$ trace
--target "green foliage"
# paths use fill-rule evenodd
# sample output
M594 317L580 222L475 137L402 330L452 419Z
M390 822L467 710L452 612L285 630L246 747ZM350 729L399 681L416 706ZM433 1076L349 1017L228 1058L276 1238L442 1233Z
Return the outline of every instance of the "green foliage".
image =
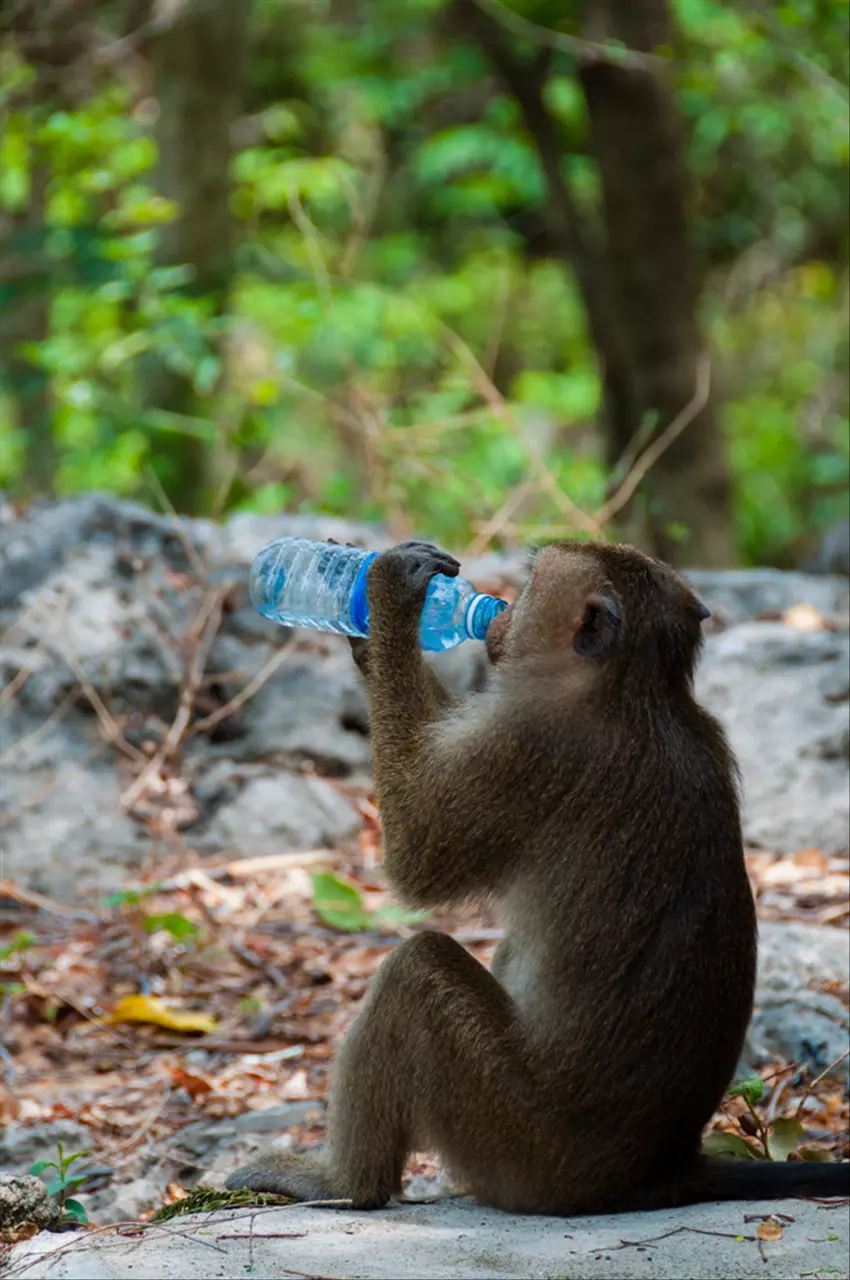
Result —
M748 1104L752 1105L764 1096L764 1082L760 1076L753 1073L732 1084L727 1091L729 1097L743 1097Z
M104 904L110 910L123 912L145 933L154 933L161 931L168 933L174 941L184 946L194 943L201 935L200 927L180 912L171 911L163 913L145 912L144 907L145 901L155 894L161 887L160 881L148 885L116 892L104 896Z
M0 948L0 966L6 966L9 961L27 954L35 944L36 940L34 935L25 931L19 931L10 942Z
M340 24L326 5L295 7L263 0L254 7L245 91L250 108L231 166L239 248L237 276L226 312L193 287L191 268L155 266L157 247L180 211L156 191L155 113L120 65L100 67L87 95L39 94L34 70L11 47L0 54L0 212L11 222L7 249L31 268L0 280L0 315L42 290L49 298L47 332L18 351L49 384L58 493L98 487L144 496L149 466L162 473L175 440L200 439L219 474L236 471L227 506L266 512L313 509L393 522L462 548L540 464L572 501L593 509L605 497L606 467L596 424L602 403L598 364L572 269L546 256L547 194L540 161L517 102L497 86L479 48L446 34L442 0L368 0L356 25ZM804 0L798 5L731 7L716 0L674 0L682 46L666 53L686 130L686 156L694 182L694 232L712 272L704 307L734 486L738 551L743 562L798 563L823 529L848 510L847 306L848 124L846 105L848 9L840 0ZM571 199L592 228L602 219L599 175L588 145L587 112L572 58L558 52L546 67L543 91ZM29 484L20 397L10 384L0 399L0 487L24 496ZM499 532L511 541L563 532L565 519L546 486L539 485ZM193 407L184 412L145 409L143 391L148 362L157 357L192 385ZM577 11L540 0L510 6L533 22L577 35ZM451 336L459 337L504 394L509 416L493 410ZM537 55L532 44L506 33L520 62ZM44 177L43 218L31 218Z
M35 1162L31 1167L30 1175L40 1177L47 1169L55 1169L57 1176L46 1182L47 1194L57 1201L61 1212L60 1221L73 1221L80 1225L87 1225L88 1220L86 1210L79 1200L68 1195L75 1190L89 1177L88 1172L70 1173L71 1166L80 1159L93 1154L88 1149L75 1152L65 1157L62 1143L57 1141L58 1160L43 1160Z
M179 912L170 912L162 914L152 914L144 917L143 926L146 932L166 931L177 942L183 944L194 941L201 933L200 927Z
M799 1146L806 1132L797 1116L763 1119L754 1104L765 1096L765 1083L758 1074L752 1073L728 1087L727 1096L731 1098L743 1098L748 1110L737 1119L747 1138L730 1131L717 1131L707 1134L702 1142L702 1152L708 1155L748 1159L764 1159L774 1161L785 1161L794 1152L802 1159L816 1162L831 1161L830 1153L826 1149Z
M401 924L419 923L428 918L428 912L411 912L390 904L371 912L366 909L359 890L349 882L340 879L328 872L313 872L311 876L313 891L313 903L315 911L324 922L337 929L354 932L377 928L394 928Z

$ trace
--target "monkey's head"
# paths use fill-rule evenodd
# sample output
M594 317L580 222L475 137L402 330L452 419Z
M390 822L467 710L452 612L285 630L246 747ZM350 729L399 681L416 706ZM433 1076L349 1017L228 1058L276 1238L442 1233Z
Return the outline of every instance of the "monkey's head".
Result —
M546 545L536 557L530 578L515 603L492 621L485 640L491 662L504 664L535 658L562 666L625 671L631 668L669 680L690 681L701 641L701 624L709 613L687 583L669 567L629 546L600 543L563 542Z

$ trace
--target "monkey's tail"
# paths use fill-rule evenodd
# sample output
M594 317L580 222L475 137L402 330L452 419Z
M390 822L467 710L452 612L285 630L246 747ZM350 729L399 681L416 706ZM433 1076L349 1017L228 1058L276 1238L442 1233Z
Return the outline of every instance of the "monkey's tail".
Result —
M837 1164L801 1161L765 1161L700 1157L697 1168L674 1189L675 1203L682 1204L721 1200L774 1199L797 1196L825 1197L850 1195L850 1163Z

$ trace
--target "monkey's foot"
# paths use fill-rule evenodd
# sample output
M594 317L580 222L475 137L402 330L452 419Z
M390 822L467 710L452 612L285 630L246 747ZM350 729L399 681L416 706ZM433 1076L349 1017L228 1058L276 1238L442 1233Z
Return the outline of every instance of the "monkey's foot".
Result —
M321 1164L315 1157L287 1152L269 1152L250 1163L238 1168L227 1178L226 1189L233 1190L248 1188L255 1191L288 1196L300 1201L340 1199L340 1192L333 1187Z

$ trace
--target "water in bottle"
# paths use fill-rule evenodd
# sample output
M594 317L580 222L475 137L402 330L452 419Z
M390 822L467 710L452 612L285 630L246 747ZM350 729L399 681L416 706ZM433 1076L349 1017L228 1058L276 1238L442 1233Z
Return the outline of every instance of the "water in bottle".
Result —
M255 609L264 616L285 625L363 637L369 635L369 614L366 589L367 570L378 553L356 548L284 536L262 549L254 560L250 577L250 596ZM420 622L420 643L423 650L447 651L468 638L484 639L490 621L507 607L506 602L477 591L466 579L438 574L431 579Z

